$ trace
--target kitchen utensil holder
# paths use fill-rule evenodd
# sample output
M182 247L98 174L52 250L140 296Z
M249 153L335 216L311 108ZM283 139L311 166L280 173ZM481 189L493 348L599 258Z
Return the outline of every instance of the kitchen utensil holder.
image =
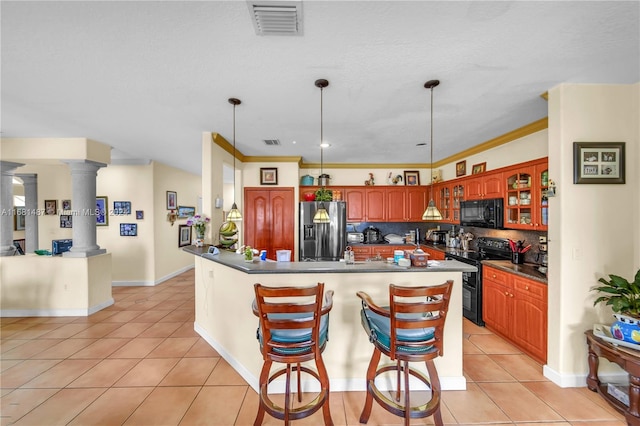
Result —
M524 262L524 253L514 252L512 254L512 260L511 258L512 263L517 264L523 264Z

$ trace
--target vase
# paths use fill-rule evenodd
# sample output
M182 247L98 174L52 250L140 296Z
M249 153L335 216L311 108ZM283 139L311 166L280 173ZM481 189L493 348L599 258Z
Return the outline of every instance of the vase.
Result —
M621 314L612 314L617 319L611 326L610 330L612 336L616 339L636 344L640 344L640 320L632 317Z
M196 235L195 246L198 247L202 247L204 246L204 242L205 234L204 230L200 231L196 230Z

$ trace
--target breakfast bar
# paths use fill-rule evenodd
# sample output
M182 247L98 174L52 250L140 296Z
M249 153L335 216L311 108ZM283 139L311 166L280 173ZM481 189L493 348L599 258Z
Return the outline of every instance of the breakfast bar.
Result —
M245 262L243 255L223 250L214 255L207 253L207 247L188 246L183 249L195 256L195 330L257 391L262 360L256 335L258 320L254 315L251 307L254 297L254 283L270 286L310 286L320 282L325 283L325 291L334 290L333 308L330 314L329 341L323 355L329 374L332 391L362 391L366 389L365 376L372 348L360 323L360 300L356 296L356 291L365 291L375 300L383 304L388 301L388 287L391 283L408 286L437 285L452 279L454 285L445 328L444 356L435 360L443 390L466 390L466 382L462 370L462 272L476 272L475 267L454 260L431 261L427 267L402 267L388 262L357 262L353 265L342 262L285 262L261 261ZM274 391L278 392L278 384L274 383Z

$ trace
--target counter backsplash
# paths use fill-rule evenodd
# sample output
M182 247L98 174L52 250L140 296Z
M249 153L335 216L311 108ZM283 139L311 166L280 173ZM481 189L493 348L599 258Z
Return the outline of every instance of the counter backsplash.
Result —
M505 229L501 230L471 227L463 227L465 232L470 232L476 238L480 237L509 238L515 241L524 240L525 244L532 244L532 248L525 255L525 263L536 263L536 255L538 252L538 236L547 236L546 232L516 230ZM364 231L368 226L373 226L379 229L383 236L391 233L403 236L411 230L420 229L421 243L424 244L427 230L435 228L438 224L434 223L419 222L411 223L388 223L362 222L355 226L355 231L360 232ZM449 224L440 224L440 230L450 230L453 225ZM476 244L475 239L471 241L470 247L471 251L476 249ZM459 231L460 225L455 225L456 234ZM346 230L350 232L354 230L350 225Z

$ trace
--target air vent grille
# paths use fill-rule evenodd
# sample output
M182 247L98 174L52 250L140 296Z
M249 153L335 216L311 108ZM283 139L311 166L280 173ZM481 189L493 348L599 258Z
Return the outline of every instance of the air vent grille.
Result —
M264 141L265 145L272 146L279 146L281 145L279 140L277 139L266 139L262 141Z
M255 31L257 35L302 35L302 4L298 1L266 1L262 2L252 1L247 1Z

